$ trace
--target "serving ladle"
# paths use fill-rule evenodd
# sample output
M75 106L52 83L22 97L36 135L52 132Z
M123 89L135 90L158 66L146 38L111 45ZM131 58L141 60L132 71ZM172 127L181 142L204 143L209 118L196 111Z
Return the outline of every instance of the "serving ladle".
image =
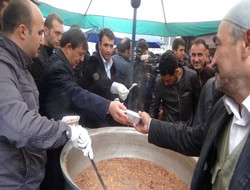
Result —
M138 85L136 84L138 83L133 83L131 87L128 89L128 94L132 88ZM120 101L119 98L115 98L114 102L115 101Z
M137 83L133 83L132 86L127 90L130 91L133 87L137 86Z
M98 170L96 165L93 159L90 158L88 154L89 159L91 163L98 178L101 184L103 190L107 190L107 189L99 172L99 170Z

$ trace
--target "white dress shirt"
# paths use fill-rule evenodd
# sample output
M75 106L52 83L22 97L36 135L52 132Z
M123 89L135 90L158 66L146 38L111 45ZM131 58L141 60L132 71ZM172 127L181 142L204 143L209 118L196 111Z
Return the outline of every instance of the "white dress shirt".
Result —
M105 60L101 54L102 53L100 53L104 66L106 73L109 79L111 79L111 74L110 70L113 64L113 60L111 58L107 61Z
M229 145L229 154L233 153L232 152L243 139L245 136L249 134L250 128L250 95L242 102L243 106L242 110L239 110L239 105L231 98L227 96L224 96L223 98L225 106L229 114L233 113L234 115L232 123L230 130Z

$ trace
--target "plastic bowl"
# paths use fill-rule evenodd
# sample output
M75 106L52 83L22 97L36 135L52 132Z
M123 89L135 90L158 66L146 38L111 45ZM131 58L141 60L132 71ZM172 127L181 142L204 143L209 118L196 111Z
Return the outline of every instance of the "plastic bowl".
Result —
M76 115L68 115L70 116L65 116L62 118L62 122L63 121L66 123L70 125L78 125L79 124L80 116Z
M126 110L126 112L124 113L126 113L128 117L128 121L132 122L133 123L138 124L139 123L141 118L138 113L131 110Z

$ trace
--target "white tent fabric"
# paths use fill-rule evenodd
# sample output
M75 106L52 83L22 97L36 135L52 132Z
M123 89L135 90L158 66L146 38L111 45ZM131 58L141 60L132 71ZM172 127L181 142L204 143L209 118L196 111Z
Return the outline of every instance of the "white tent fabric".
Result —
M140 6L137 10L137 19L136 34L152 35L159 36L191 36L202 35L216 32L219 23L225 14L238 0L229 0L225 1L211 0L161 0L141 0ZM132 33L132 23L134 10L131 5L131 0L59 0L40 0L41 4L39 6L44 16L52 12L57 12L65 21L65 25L78 24L81 28L88 29L98 27L100 28L107 27L116 32L128 33Z

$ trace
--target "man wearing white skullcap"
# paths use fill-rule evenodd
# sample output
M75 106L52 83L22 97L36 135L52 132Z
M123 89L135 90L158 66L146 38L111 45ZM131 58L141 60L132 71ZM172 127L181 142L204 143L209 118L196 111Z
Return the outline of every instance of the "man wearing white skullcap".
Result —
M250 128L250 0L241 1L229 11L220 23L217 34L214 39L216 50L214 57L214 62L216 67L215 84L216 89L225 94L214 106L205 125L182 128L180 126L173 128L171 124L153 119L145 112L139 112L142 121L137 125L133 125L137 130L143 133L148 133L148 141L152 143L157 140L156 145L175 150L190 155L199 157L193 176L191 184L191 190L205 189L222 190L226 189L235 190L250 189L250 138L249 134ZM195 147L190 145L190 141L199 141L204 133L203 146L199 144ZM181 142L185 142L182 148L173 148L171 144L176 144L180 146ZM195 148L202 151L191 151Z
M191 189L241 189L250 189L250 166L249 162L250 156L250 138L249 134L250 128L250 10L250 0L246 0L240 2L228 12L220 24L218 30L217 34L214 40L216 49L214 60L217 69L215 85L218 90L226 94L220 102L215 106L208 123L208 131L194 174L192 182Z

